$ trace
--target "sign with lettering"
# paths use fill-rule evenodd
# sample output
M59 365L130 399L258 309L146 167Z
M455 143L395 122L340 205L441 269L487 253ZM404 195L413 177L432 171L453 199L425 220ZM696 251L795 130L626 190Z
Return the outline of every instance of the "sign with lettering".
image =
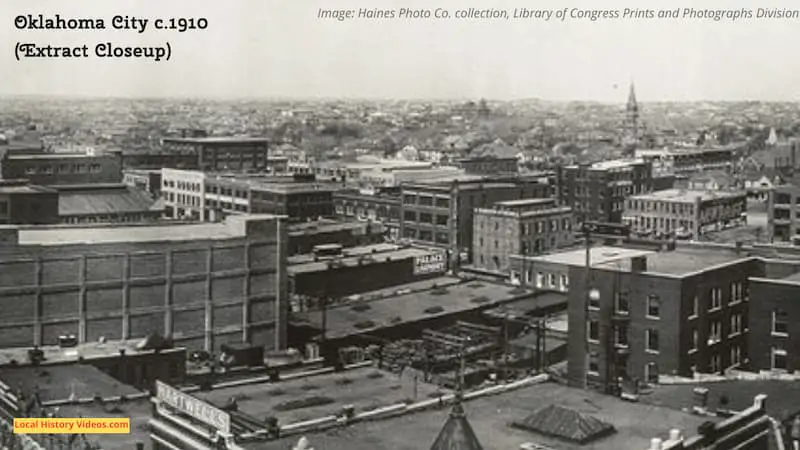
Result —
M431 253L431 254L420 256L414 258L414 267L413 271L414 275L420 275L438 273L444 273L447 268L447 262L445 254L441 253Z
M185 393L167 384L160 381L156 381L156 398L168 406L199 421L211 426L220 431L226 433L230 433L230 415L226 412L212 405Z

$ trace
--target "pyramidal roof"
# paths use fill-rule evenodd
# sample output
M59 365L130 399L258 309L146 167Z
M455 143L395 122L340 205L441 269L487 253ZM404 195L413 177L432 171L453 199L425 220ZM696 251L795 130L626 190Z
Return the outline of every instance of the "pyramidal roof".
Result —
M468 421L460 401L457 401L452 410L448 419L431 448L431 450L484 450L479 442L475 433Z
M611 434L615 432L615 428L609 424L589 415L570 409L555 405L550 405L532 414L521 421L512 423L515 427L533 432L583 444Z

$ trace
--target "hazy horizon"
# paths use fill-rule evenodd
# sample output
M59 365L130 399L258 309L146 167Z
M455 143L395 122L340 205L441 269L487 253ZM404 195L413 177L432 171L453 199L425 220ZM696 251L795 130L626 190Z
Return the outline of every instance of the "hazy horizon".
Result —
M324 20L316 18L318 9L333 5L323 0L227 0L175 0L167 3L154 0L84 0L66 3L55 0L31 2L0 2L0 38L8 43L0 53L0 96L47 96L81 98L204 98L209 100L348 101L450 101L471 100L623 103L633 80L640 103L743 102L795 103L800 101L800 60L791 56L800 34L799 20L622 20L553 22L486 20L482 21ZM88 59L72 60L14 60L15 42L66 45L94 44L107 41L119 45L162 45L169 40L173 54L170 61ZM540 1L432 0L342 0L335 3L336 9L400 7L487 8L583 8L602 9L632 7L675 8L674 2L660 1L643 6L616 0ZM152 30L141 33L110 29L110 20L116 14L150 18L207 17L208 29L182 33ZM17 14L105 19L107 30L16 30L13 22ZM757 5L740 0L688 0L678 8L789 8L795 5L787 0Z

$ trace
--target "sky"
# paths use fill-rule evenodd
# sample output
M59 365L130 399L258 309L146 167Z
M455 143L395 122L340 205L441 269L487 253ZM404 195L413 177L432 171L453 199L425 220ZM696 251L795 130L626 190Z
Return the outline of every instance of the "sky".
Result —
M560 0L166 0L0 0L0 95L35 95L137 97L457 99L465 98L624 101L631 81L635 81L639 101L749 100L800 101L800 20L758 19L732 21L686 20L573 20L544 22L533 20L326 20L317 18L319 8L444 8L452 12L464 8L621 9L628 7L673 8L795 8L800 10L800 3L790 0L763 2L736 0L674 1ZM150 28L143 33L118 30L17 30L13 18L27 14L73 18L103 18L108 29L115 14L151 18ZM169 61L106 59L94 57L93 46L107 41L116 46L164 46L168 41L173 52ZM89 45L90 59L14 59L16 43L34 43L38 45ZM182 32L152 30L153 18L206 17L207 29Z

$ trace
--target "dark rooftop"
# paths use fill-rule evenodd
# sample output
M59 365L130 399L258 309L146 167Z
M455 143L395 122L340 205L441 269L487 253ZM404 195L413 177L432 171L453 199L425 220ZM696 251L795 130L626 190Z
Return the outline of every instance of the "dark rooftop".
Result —
M78 399L92 398L98 395L104 398L120 396L131 396L141 393L134 388L116 380L93 366L73 364L74 365L63 364L37 367L30 366L8 367L0 368L0 380L16 392L20 389L27 395L32 395L37 388L42 402L69 400L73 396Z
M263 143L267 143L270 141L266 138L246 137L201 137L199 138L164 138L162 142L169 143L205 144L242 144Z
M408 323L498 305L529 294L530 292L505 285L479 281L472 281L440 288L416 292L364 302L370 306L367 310L354 310L352 303L330 308L327 312L327 338L338 338L371 332L378 328L387 327L403 323ZM295 317L321 330L321 315L317 313L298 313ZM360 328L360 324L368 323L373 326ZM446 276L445 280L452 279Z
M463 405L468 419L485 450L502 450L519 449L523 443L532 442L560 450L627 450L648 449L653 437L667 438L671 428L683 430L684 434L696 434L697 427L709 418L639 403L631 403L609 396L550 383L545 383L467 402ZM312 447L322 450L419 450L429 448L448 418L449 410L443 409L426 411L391 419L360 423L347 428L306 435ZM573 443L536 433L520 430L510 426L511 422L523 419L549 403L592 416L613 426L618 432L587 445ZM259 445L258 450L284 450L297 442L297 436Z
M94 187L86 186L80 189L59 190L59 216L106 215L141 213L152 211L156 201L143 191L123 185L110 185Z

